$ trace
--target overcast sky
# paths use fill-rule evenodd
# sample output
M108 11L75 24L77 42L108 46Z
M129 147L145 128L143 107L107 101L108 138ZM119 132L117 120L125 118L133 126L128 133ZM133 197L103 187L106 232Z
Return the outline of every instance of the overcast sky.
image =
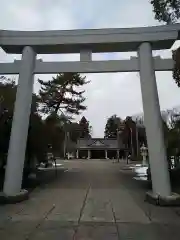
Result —
M1 11L0 18L0 29L23 30L50 30L94 28L112 28L139 27L143 26L160 25L154 18L149 0L71 0L31 0L27 1L23 0L0 0ZM87 97L86 104L88 108L79 118L85 115L90 122L93 128L93 136L98 137L103 136L104 126L108 117L114 114L124 118L128 115L133 115L142 112L142 103L139 77L139 73L123 73L105 74L87 74L87 79L92 82L84 87L86 91L85 96ZM171 72L167 72L161 73L156 73L161 109L170 108L179 105L180 95L180 91L173 81ZM115 54L93 54L93 60L121 59L128 58L136 53L117 53ZM79 55L46 55L40 56L43 60L54 61L70 61L79 60ZM9 61L20 58L20 56L10 55L6 54L0 49L0 62ZM155 55L159 54L165 58L171 57L171 50L156 52ZM35 78L40 77L42 79L50 79L52 75L42 75ZM35 80L34 90L37 92L39 86ZM180 45L176 42L176 46Z

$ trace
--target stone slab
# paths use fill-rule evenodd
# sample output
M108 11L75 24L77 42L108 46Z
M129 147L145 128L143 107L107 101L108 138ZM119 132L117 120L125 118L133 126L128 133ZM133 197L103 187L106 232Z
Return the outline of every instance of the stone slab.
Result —
M78 229L78 230L74 237L74 240L118 240L118 235L117 230L115 226L80 226Z
M179 229L178 228L174 229L174 233L172 232L171 227L172 226L166 226L158 224L152 224L130 223L122 224L124 223L119 223L118 225L119 239L123 239L140 240L170 240L168 239L174 240L178 240L180 237Z
M117 190L110 190L109 192L109 196L111 196L111 198L114 214L115 212L116 221L119 222L125 222L129 223L133 222L140 223L148 223L150 222L144 211L140 208L131 196L126 189L121 189Z
M0 230L0 239L5 240L17 240L15 239L19 240L23 240L27 239L27 236L22 234L23 233L13 233L13 234L9 231Z
M53 203L48 200L50 199L46 199L43 201L37 201L33 202L31 201L26 203L28 204L24 205L23 206L22 211L18 213L12 214L11 217L13 221L18 221L25 220L23 221L29 220L27 221L34 220L39 220L45 218L49 211L51 211L52 208L53 210Z
M76 221L62 221L62 218L61 220L59 215L58 215L57 219L53 220L45 219L41 224L39 227L39 229L44 230L44 229L48 230L62 228L77 228L78 224L78 222ZM58 220L58 217L59 217L60 220Z
M104 190L98 189L90 189L89 193L87 197L85 206L82 214L81 221L82 222L114 222L114 220L111 203L110 202L109 193L108 189L102 189Z
M8 240L13 239L25 239L33 233L38 225L39 225L39 222L35 221L9 221L8 224L6 224L5 228L0 231L0 239L6 239Z
M5 216L1 216L0 214L0 230L4 229L6 227L10 220L10 217Z
M38 230L32 237L33 240L51 240L49 239L57 240L61 240L59 239L66 240L72 240L73 238L74 233L74 229L60 228L56 229L40 230Z
M180 216L177 214L176 209L177 208L171 208L156 206L150 205L150 215L149 213L150 218L153 223L170 224L177 225L178 223L180 227Z
M0 229L4 229L4 228L9 222L10 221L11 221L13 215L17 213L20 213L22 210L21 206L19 205L21 204L18 204L14 205L6 205L0 206Z
M59 195L54 196L53 200L54 206L55 207L53 211L48 216L46 220L47 221L52 221L71 222L78 223L79 218L80 216L80 212L83 205L84 199L85 198L87 189L62 189L59 191Z

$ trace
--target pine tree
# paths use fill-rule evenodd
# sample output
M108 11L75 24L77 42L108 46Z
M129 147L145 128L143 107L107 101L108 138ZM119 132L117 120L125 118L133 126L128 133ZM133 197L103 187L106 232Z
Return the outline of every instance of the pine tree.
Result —
M180 18L180 0L151 0L150 3L152 4L154 13L155 13L155 19L159 20L157 21L162 21L168 24L172 24L178 22L178 21ZM178 86L179 88L180 86L180 47L172 52L172 56L174 61L173 78Z
M83 116L80 121L79 124L80 138L86 138L91 137L91 127L89 123L89 121L87 121L87 119Z
M104 134L105 138L116 138L117 136L117 132L122 122L121 118L120 118L115 115L111 116L110 118L108 118L105 128Z
M51 80L47 82L46 82L42 80L38 80L41 85L41 88L39 92L39 100L41 104L40 112L50 115L53 112L57 113L58 115L59 111L72 115L76 115L81 114L79 113L87 108L83 104L85 100L86 99L82 96L85 91L78 91L78 88L88 83L88 81L86 81L86 77L79 76L81 75L77 73L61 73Z
M173 51L173 53L172 58L173 56L174 64L173 75L173 79L174 79L178 87L180 87L180 48L179 48Z
M155 19L159 20L157 21L162 21L167 23L168 24L175 23L180 17L180 1L178 0L151 0L150 3L152 4L154 13L155 13Z

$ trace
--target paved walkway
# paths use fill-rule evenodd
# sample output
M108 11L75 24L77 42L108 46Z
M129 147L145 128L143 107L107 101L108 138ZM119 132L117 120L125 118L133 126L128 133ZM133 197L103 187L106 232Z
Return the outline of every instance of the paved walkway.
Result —
M5 240L17 239L50 240L62 239L95 240L102 240L134 239L141 240L172 239L170 240L180 239L180 208L169 208L157 207L144 202L144 194L146 190L146 186L132 179L132 171L124 169L124 164L113 163L103 160L93 160L73 161L72 160L63 162L69 170L61 175L53 183L47 184L42 188L38 188L32 192L30 200L14 205L0 206L0 239Z

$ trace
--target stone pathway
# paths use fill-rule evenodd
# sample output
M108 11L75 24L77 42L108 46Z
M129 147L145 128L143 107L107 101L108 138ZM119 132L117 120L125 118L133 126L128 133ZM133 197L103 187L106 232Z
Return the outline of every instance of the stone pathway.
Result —
M0 239L5 240L18 239L43 240L50 239L54 240L59 239L89 240L93 239L116 240L123 239L144 240L169 239L173 240L180 239L180 208L169 208L157 207L144 202L144 194L146 190L146 186L132 179L132 171L124 170L124 163L114 163L106 161L94 160L89 161L85 160L73 161L64 161L64 164L69 170L58 177L55 181L33 191L28 201L13 205L0 206Z

